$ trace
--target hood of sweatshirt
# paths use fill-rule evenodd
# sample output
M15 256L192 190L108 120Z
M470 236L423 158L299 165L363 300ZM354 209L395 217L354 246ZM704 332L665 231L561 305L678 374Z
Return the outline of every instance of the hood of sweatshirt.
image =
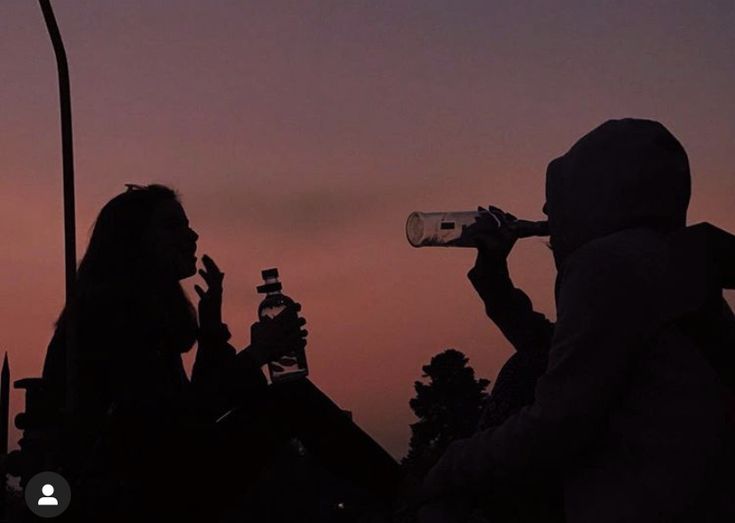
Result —
M648 227L671 232L685 226L691 183L687 154L677 139L661 124L654 121L628 118L607 121L578 140L568 152L550 162L547 170L545 211L549 219L550 238L558 270L570 254L587 242L630 228Z

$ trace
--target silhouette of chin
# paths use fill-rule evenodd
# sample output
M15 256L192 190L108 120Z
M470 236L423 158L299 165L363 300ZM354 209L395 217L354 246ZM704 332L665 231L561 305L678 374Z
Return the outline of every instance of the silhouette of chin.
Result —
M178 271L179 277L179 281L193 276L197 274L196 258L192 258L192 261L185 263L181 264Z

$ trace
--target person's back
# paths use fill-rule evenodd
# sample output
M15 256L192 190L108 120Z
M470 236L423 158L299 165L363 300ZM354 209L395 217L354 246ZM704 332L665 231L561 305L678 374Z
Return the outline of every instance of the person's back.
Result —
M591 286L608 298L604 310L591 311L590 316L602 317L598 322L593 318L585 330L587 336L608 337L616 328L627 332L614 338L621 341L617 351L609 354L608 369L618 375L606 381L612 389L598 391L605 398L607 414L600 421L590 446L565 465L566 511L570 521L723 521L723 514L735 514L735 507L726 484L735 467L735 409L731 393L705 357L699 338L684 327L691 312L673 309L674 297L685 284L673 280L671 274L660 269L666 266L670 250L667 236L651 229L641 228L622 231L588 243L571 256L566 270L567 278L579 278L582 285ZM720 299L717 322L724 336L718 341L722 350L735 350L735 323L727 305ZM561 290L560 300L575 300L573 287ZM589 379L601 379L597 372ZM602 350L596 357L606 358Z

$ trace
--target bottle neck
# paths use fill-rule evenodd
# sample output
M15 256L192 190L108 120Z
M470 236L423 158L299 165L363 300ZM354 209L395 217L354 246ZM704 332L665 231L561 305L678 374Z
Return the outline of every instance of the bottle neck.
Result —
M274 284L278 284L279 288L267 291L266 294L268 296L282 295L282 287L280 286L279 277L270 277L264 279L264 286L268 286Z

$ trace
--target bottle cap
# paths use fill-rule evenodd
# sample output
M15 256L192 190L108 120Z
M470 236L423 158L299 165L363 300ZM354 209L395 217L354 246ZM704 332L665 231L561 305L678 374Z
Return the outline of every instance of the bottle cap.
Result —
M279 282L273 282L275 283L264 284L256 287L258 293L264 294L265 293L276 292L282 290L282 284Z
M274 278L278 278L279 276L278 269L276 268L272 268L268 269L262 270L262 277L263 279Z

